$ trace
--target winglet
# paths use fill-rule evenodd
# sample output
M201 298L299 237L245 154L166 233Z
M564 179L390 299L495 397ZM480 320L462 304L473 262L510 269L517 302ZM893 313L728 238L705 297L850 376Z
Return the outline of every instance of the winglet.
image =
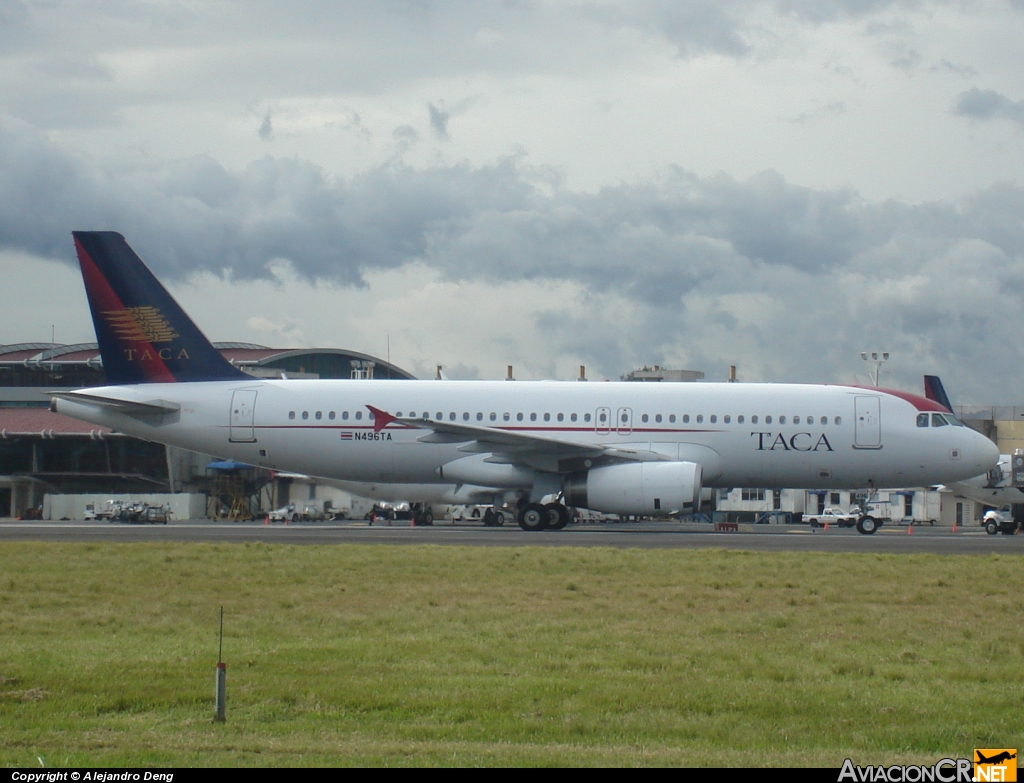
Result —
M389 424L398 421L397 417L379 409L369 405L365 405L373 415L374 419L374 431L379 432Z
M924 383L925 397L943 406L952 413L953 409L950 401L938 376L924 375Z

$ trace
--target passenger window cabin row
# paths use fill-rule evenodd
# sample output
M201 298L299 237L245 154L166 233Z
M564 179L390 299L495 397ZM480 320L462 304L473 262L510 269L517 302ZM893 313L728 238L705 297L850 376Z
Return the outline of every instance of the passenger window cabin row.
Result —
M827 426L830 419L826 416L804 416L796 415L791 417L791 424L812 426L817 422L821 426ZM539 414L535 412L528 414L530 422L537 422L539 416L544 423L550 423L553 416L556 423L566 422L566 413L547 413ZM677 423L677 414L654 414L654 424ZM941 414L932 414L932 426L943 426L948 423L964 426L952 416L946 417L952 421L947 423ZM581 414L572 413L567 415L570 423L582 422L588 424L593 420L590 413ZM612 426L610 412L602 411L597 414L597 425ZM420 415L411 411L405 417L400 410L395 417L421 418L427 420L432 418L429 412L425 411ZM916 426L928 427L928 414L920 414ZM619 425L628 425L631 420L630 414L622 413ZM691 424L691 415L685 413L678 419L684 424ZM504 412L501 416L501 422L512 422L512 413ZM722 424L733 424L733 417L728 414L722 416ZM312 413L313 420L322 420L325 416L321 410ZM488 422L498 422L498 413L490 412L487 418ZM743 415L736 415L735 424L745 424L747 418ZM524 422L526 414L519 412L515 414L515 422ZM338 419L335 411L328 411L326 420L333 421ZM363 411L354 411L354 421L363 421ZM777 424L787 425L787 415L777 416ZM752 415L748 422L753 425L761 423L758 415ZM465 422L471 422L471 413L463 412L460 419ZM767 415L762 418L765 425L773 424L773 415ZM348 421L350 417L349 411L342 411L339 418L343 421ZM708 417L709 424L718 424L718 415L713 414ZM476 411L475 422L484 422L484 413ZM640 416L642 424L650 423L650 415L645 413ZM704 414L697 414L693 421L698 424L704 423ZM445 414L439 411L433 417L436 421L444 421ZM449 412L448 421L457 421L459 415L455 412ZM310 420L310 411L301 411L301 420ZM842 425L842 417L837 416L832 419L836 426ZM289 411L288 420L296 420L297 411ZM374 418L373 412L368 412L367 417L371 422Z

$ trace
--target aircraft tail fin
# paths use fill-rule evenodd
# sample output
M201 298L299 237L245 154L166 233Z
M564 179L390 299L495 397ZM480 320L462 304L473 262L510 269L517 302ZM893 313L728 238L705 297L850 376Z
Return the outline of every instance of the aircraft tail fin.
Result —
M952 413L953 409L939 376L924 375L924 385L925 397L943 406Z
M212 345L127 243L121 234L114 232L87 232L75 231L73 235L108 384L129 384L243 379L249 377L231 364Z

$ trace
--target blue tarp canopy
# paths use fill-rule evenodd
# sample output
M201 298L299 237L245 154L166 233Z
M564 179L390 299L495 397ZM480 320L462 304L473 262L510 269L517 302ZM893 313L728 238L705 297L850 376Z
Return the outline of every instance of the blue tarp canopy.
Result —
M229 471L232 470L249 470L254 469L254 466L248 464L235 461L213 461L207 464L206 469Z

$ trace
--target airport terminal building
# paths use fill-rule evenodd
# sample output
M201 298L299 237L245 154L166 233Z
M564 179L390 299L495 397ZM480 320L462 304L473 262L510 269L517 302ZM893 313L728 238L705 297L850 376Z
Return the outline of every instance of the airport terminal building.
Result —
M143 441L49 411L49 390L102 386L106 381L96 343L66 345L47 343L24 343L0 346L0 516L37 516L47 494L66 493L102 495L172 493L217 493L218 489L232 487L234 494L266 492L271 476L254 470L214 468L219 455L205 455ZM282 349L247 343L214 343L215 347L234 365L256 378L333 378L411 380L415 376L386 361L360 352L341 349Z

